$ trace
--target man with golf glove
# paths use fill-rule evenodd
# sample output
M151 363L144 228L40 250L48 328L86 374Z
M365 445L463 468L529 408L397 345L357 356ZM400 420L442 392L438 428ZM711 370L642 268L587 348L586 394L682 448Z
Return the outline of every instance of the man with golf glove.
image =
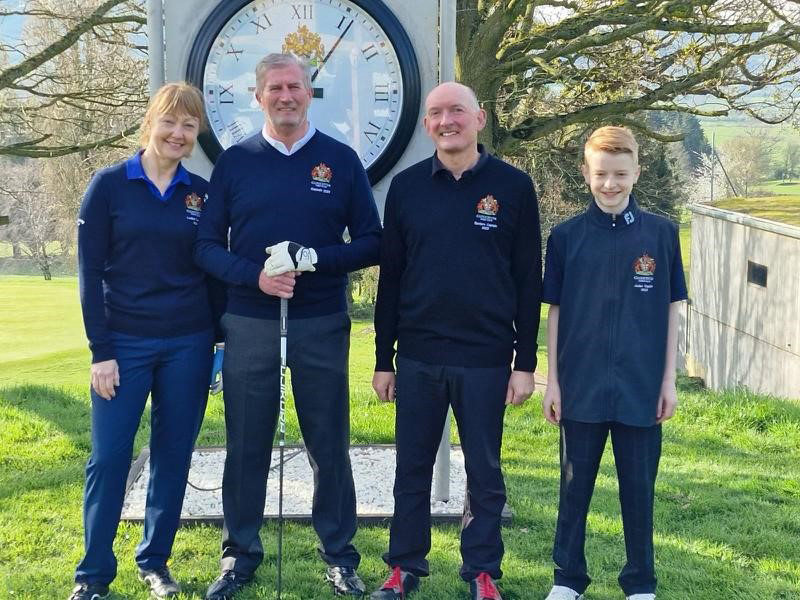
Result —
M220 576L207 589L207 600L229 600L244 586L252 581L265 553L258 534L263 520L267 477L280 405L281 347L280 300L288 300L288 323L285 350L299 423L314 475L312 523L320 539L319 554L327 566L325 576L336 594L361 596L365 587L356 573L361 557L351 542L357 527L355 490L349 457L349 411L348 362L350 323L345 295L348 273L377 263L381 228L368 179L354 150L315 129L306 117L313 93L306 66L292 55L270 54L256 66L256 97L265 115L264 130L228 148L216 161L195 248L195 258L203 268L229 284L227 311L221 320L225 334L223 374L225 386L226 456L222 489L224 522ZM342 240L346 228L351 241Z

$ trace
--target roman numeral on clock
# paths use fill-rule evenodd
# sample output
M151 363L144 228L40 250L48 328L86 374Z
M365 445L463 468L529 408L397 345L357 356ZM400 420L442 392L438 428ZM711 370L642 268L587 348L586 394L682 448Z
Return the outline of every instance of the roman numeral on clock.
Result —
M292 6L293 12L292 19L297 20L301 19L308 20L313 18L313 4L296 4Z
M236 62L239 62L240 58L240 57L243 53L243 50L237 50L232 46L228 49L227 54L232 55L235 57Z
M244 129L240 123L235 121L227 125L228 132L229 131L236 142L240 141L245 135Z
M380 126L376 124L369 120L368 124L369 128L363 132L363 133L370 143L374 143L380 131Z
M256 28L256 34L260 33L262 30L266 30L267 27L271 27L272 24L267 15L263 14L258 16L256 20L252 20L251 22Z
M376 46L372 43L371 43L361 49L361 51L367 61L379 54L379 51Z
M234 100L232 89L234 84L230 84L229 86L220 85L219 98L219 104L233 104Z
M375 84L374 94L375 102L389 102L389 94L390 86L387 84Z

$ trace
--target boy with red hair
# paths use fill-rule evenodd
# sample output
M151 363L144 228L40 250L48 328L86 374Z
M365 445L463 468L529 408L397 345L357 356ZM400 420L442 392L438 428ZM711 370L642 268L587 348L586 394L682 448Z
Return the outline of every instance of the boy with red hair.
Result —
M550 304L548 319L548 385L542 402L545 419L560 427L561 480L559 509L553 554L555 564L554 585L546 600L579 600L589 584L584 547L587 514L606 440L610 433L615 458L627 558L618 580L628 600L654 600L656 587L653 541L654 486L661 452L661 424L673 416L677 404L676 369L678 303L687 297L676 224L640 209L631 193L640 173L637 142L628 128L607 126L596 130L585 144L582 172L594 198L585 212L553 228L547 243L542 301Z

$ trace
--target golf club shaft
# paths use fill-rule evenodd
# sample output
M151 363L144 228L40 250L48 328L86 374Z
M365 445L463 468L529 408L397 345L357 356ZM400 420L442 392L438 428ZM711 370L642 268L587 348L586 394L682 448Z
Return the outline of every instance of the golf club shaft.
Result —
M282 579L282 556L283 534L283 478L285 438L285 415L286 391L287 343L288 301L281 297L280 304L280 385L279 408L279 481L278 516L278 540L277 563L277 600L281 599Z

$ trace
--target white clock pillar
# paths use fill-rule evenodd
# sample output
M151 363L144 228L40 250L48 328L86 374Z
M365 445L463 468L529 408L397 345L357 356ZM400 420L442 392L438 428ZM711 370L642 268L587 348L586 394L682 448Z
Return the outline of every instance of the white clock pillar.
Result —
M417 113L417 125L403 153L388 173L372 186L378 208L382 214L386 192L392 177L396 172L405 168L431 154L434 148L421 126L422 104L425 94L439 82L440 69L439 60L439 2L431 0L383 0L402 26L411 42L417 59L421 88L421 98ZM212 12L223 0L187 0L166 2L162 0L164 16L165 74L167 81L186 80L190 51L198 34ZM189 169L207 177L211 174L212 163L199 145L186 165ZM281 50L282 49L264 47L264 54ZM259 0L259 4L269 6L274 0ZM323 131L329 133L322 124L314 123ZM303 7L304 2L298 2L297 6Z

